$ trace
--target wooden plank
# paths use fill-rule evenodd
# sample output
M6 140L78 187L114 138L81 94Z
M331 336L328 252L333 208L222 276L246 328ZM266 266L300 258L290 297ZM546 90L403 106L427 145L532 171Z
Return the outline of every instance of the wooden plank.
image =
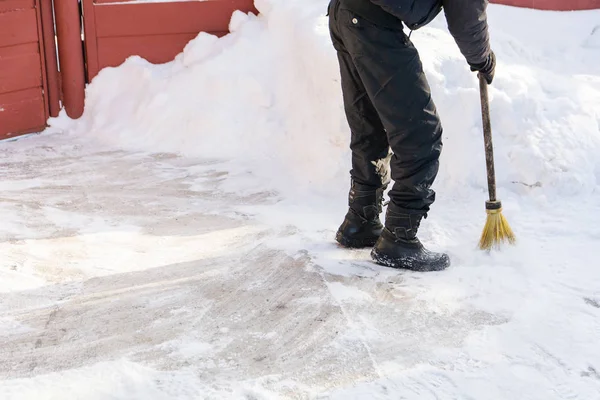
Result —
M54 26L53 5L51 0L40 0L43 52L43 60L42 65L46 67L46 72L47 90L45 91L49 106L49 115L53 117L58 117L60 110L60 97L61 99L57 54L56 41Z
M4 93L42 86L42 74L40 56L37 43L28 44L9 47L0 48L0 93Z
M0 0L0 13L4 12L17 10L30 9L34 8L34 0Z
M83 114L85 95L85 68L81 32L81 17L79 3L75 1L54 1L54 10L56 22L56 34L58 43L59 63L62 89L62 103L66 113L70 118L75 119L79 118Z
M84 53L86 65L86 82L89 83L96 76L99 71L98 51L96 34L95 11L93 0L83 0L83 20L85 40L84 45Z
M247 12L254 10L253 0L209 0L205 1L193 1L158 3L106 4L95 5L95 18L97 37L152 35L184 33L197 33L201 31L211 32L224 31L228 30L228 26L232 13L236 10Z
M37 88L5 94L0 94L0 139L3 139L27 132L38 131L43 130L46 125L46 109L41 88Z
M119 3L132 2L136 2L139 0L91 0L96 4L102 4ZM202 1L200 0L181 0L184 1Z
M98 56L100 68L117 66L124 62L130 55L137 55L142 57L152 63L158 64L172 61L184 48L188 42L196 37L197 33L180 33L182 34L162 35L134 36L103 38L98 38ZM222 36L228 32L214 32L215 35Z
M36 0L36 24L38 32L38 47L39 51L38 64L41 72L42 82L41 82L43 91L42 92L44 99L44 115L46 121L49 117L48 80L46 66L46 62L44 53L43 42L44 34L42 30L42 19L40 3L39 2L40 0Z
M579 10L600 9L600 0L572 0L568 1L564 0L532 0L531 3L530 8L542 9L546 10L569 11Z
M38 33L36 19L36 9L31 9L29 10L20 10L3 13L0 13L0 47L10 46L19 44L37 42L38 40Z

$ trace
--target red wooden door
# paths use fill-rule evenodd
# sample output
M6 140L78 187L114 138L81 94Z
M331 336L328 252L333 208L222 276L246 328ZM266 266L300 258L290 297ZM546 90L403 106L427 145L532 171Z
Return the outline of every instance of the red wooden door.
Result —
M119 66L130 55L138 55L153 63L162 63L170 61L183 50L186 44L202 31L221 36L228 32L228 26L232 13L236 10L258 13L254 6L254 0L187 0L164 2L153 2L141 3L134 0L83 0L83 17L85 32L85 50L87 65L87 78L90 82L102 68Z
M5 139L15 135L43 130L50 113L50 99L48 95L48 78L45 59L40 0L0 0L0 139ZM58 103L58 93L54 93L53 102ZM52 78L54 82L58 79L56 71ZM57 104L53 104L53 108L58 108ZM53 42L50 47L55 48Z

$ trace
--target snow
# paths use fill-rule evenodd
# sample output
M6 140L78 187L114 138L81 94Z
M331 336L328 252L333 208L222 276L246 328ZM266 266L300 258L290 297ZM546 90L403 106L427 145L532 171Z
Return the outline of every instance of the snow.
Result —
M259 16L234 13L231 23L232 34L220 39L200 33L173 62L155 66L136 56L117 68L104 69L87 89L85 114L76 122L61 114L44 134L0 143L0 338L0 398L9 400L202 399L600 399L600 269L594 251L600 242L600 35L600 11L558 13L490 5L491 34L499 65L490 93L499 195L519 244L488 255L475 249L485 219L486 181L477 83L447 31L443 18L410 36L420 51L445 130L436 202L419 235L432 249L448 251L454 263L448 271L424 274L395 271L371 263L368 250L343 250L332 242L346 209L349 164L348 133L342 106L337 61L328 36L325 0L258 0Z

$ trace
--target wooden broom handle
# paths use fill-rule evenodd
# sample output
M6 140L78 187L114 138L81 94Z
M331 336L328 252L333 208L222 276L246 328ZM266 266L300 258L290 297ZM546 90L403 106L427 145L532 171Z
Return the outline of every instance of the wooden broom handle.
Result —
M484 77L478 74L479 76L479 80L481 103L483 128L487 174L489 197L490 202L494 202L497 201L496 196L496 185L494 163L494 159L492 137L492 131L490 117L488 93L488 84Z

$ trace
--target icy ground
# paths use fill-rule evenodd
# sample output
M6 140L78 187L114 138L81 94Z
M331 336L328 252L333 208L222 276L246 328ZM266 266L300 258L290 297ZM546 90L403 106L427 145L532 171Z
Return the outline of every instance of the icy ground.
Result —
M233 34L219 41L201 34L175 62L156 67L134 57L120 68L106 70L88 87L86 113L78 122L61 116L45 134L0 144L0 400L309 399L516 400L600 399L600 207L600 12L544 13L493 6L491 11L494 45L500 61L497 80L490 90L497 151L499 192L519 241L517 246L485 255L475 248L484 222L485 174L476 83L440 21L411 37L421 51L446 131L437 202L420 235L431 248L448 251L454 263L448 271L428 274L407 273L379 267L370 262L368 250L350 251L337 248L332 239L346 209L348 150L335 58L329 45L321 0L269 0L257 2L261 18L236 15L232 22Z

